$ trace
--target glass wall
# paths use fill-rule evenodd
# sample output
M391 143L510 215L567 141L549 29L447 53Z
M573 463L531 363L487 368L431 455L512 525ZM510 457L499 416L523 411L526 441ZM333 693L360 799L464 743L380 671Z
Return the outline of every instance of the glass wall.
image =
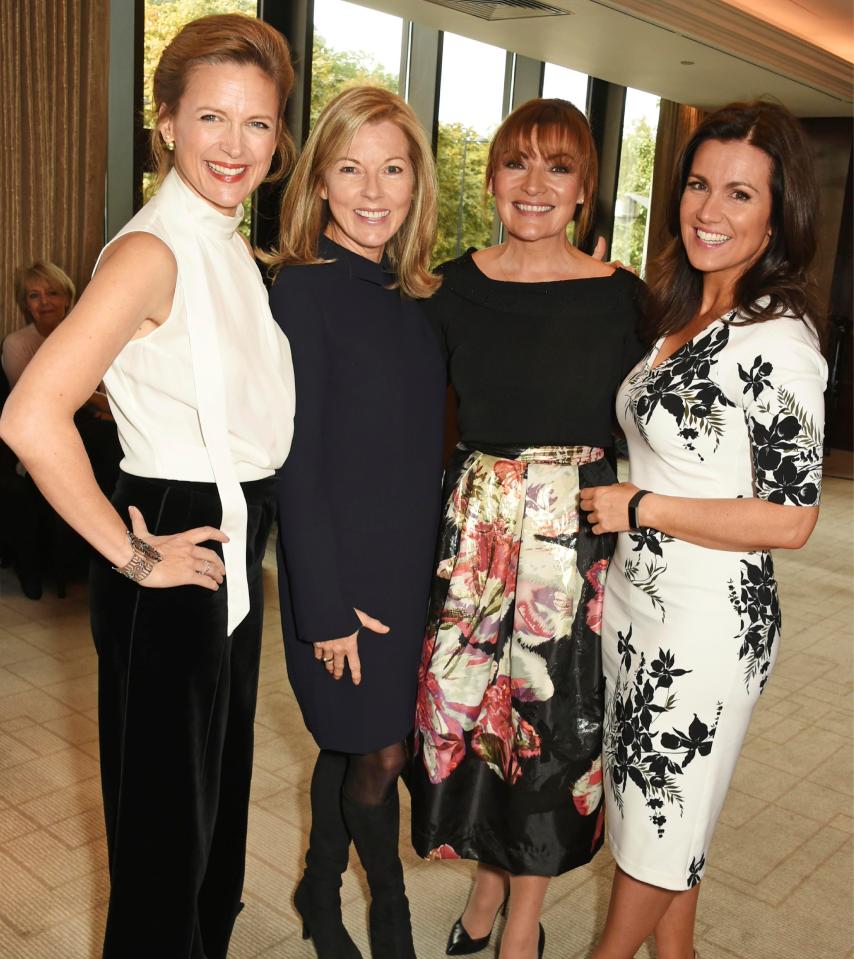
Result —
M484 181L489 138L501 122L506 52L502 49L453 34L444 33L438 117L439 122L437 160L440 189L439 230L434 255L436 264L454 257L472 246L482 247L490 244L493 219L492 205L486 203Z
M542 97L547 98L561 98L570 102L586 114L589 82L589 78L587 74L547 62L544 69Z
M253 16L257 16L257 0L145 0L144 22L143 77L143 125L149 131L154 124L155 117L152 88L154 72L164 49L172 39L187 22L206 15L237 12ZM150 198L154 182L154 173L143 172L142 196L144 202ZM248 236L251 203L248 198L244 203L246 214L241 230Z
M366 83L378 85L398 93L403 23L401 18L341 0L314 0L314 33L312 57L311 120L312 125L324 106L347 86Z
M660 102L657 96L630 88L626 92L625 107L611 256L629 265L642 276L645 268L655 147Z

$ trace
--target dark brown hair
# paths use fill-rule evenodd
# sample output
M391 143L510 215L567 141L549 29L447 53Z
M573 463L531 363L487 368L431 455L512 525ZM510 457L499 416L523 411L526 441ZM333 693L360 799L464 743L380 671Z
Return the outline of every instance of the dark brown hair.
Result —
M701 306L703 274L691 266L681 237L680 204L697 150L705 141L746 142L765 152L771 160L771 234L764 252L736 281L731 308L739 310L741 323L762 322L787 313L811 321L820 332L823 318L808 270L815 254L818 199L811 149L799 121L784 107L771 101L734 102L707 116L680 153L667 209L667 229L671 239L650 267L651 280L646 299L643 334L651 341L685 327L697 314Z
M581 243L590 229L595 212L598 175L598 160L595 146L587 119L573 104L566 100L541 98L528 101L515 109L501 124L490 144L484 181L488 184L492 180L499 164L508 160L533 151L533 140L535 133L539 155L546 157L568 157L576 165L584 198L580 213L576 212L576 244Z
M185 91L192 70L199 65L232 63L258 67L276 86L279 102L278 135L275 155L278 159L275 171L268 179L272 181L282 179L290 169L295 152L284 118L285 104L293 86L294 74L287 43L281 33L257 18L235 13L202 17L186 24L164 50L154 74L153 95L159 118L152 129L151 151L159 183L173 166L173 154L166 150L160 132L160 122L174 114Z

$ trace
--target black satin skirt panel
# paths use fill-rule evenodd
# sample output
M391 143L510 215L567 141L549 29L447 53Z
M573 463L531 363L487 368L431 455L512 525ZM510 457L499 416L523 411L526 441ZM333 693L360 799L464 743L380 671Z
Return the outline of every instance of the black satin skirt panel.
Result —
M431 859L475 859L517 874L553 876L588 862L601 846L604 815L601 760L604 690L599 636L605 577L615 537L594 535L578 505L580 488L614 483L614 475L601 449L587 447L481 448L459 447L446 472L445 501L427 631L420 672L411 778L412 838L417 853Z
M247 560L251 610L229 638L227 634L227 580L217 593L197 586L156 589L142 587L116 574L101 557L93 562L90 581L92 629L99 660L99 723L101 770L111 882L111 890L103 956L111 959L224 959L242 892L263 608L261 565L274 512L274 478L242 484L248 507ZM125 519L130 505L139 507L152 534L163 535L207 525L218 527L221 520L220 501L214 484L155 480L120 474L112 502Z

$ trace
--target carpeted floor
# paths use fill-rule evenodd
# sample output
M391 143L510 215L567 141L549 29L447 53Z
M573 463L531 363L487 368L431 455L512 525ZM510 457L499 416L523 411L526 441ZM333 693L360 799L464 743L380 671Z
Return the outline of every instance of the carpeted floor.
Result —
M775 556L784 609L783 644L777 667L758 707L717 834L701 896L697 946L703 959L839 959L854 956L852 933L852 600L852 482L828 479L818 530L802 552ZM96 664L88 629L85 589L78 585L64 601L48 596L35 603L22 597L8 569L0 577L0 955L6 959L91 959L98 956L107 890L98 778L96 708ZM315 750L303 727L283 670L273 560L267 559L268 612L262 668L245 908L238 921L230 959L313 959L313 949L303 942L290 898L301 867L308 816L307 787ZM584 959L604 917L613 862L605 851L591 864L552 882L544 916L548 959ZM470 863L421 863L403 841L419 959L442 957L448 929L463 907L470 883ZM367 958L365 884L356 866L344 882L345 919ZM638 956L654 956L651 946Z

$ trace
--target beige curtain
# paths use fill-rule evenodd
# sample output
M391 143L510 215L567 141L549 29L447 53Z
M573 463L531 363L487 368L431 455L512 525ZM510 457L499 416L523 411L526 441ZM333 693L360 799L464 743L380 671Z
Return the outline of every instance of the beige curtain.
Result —
M648 240L647 257L648 263L660 252L667 240L666 222L667 208L678 154L704 117L704 112L698 108L661 99L657 131L650 213L650 224Z
M0 337L24 323L14 304L13 269L40 257L53 260L71 276L80 292L85 285L103 241L106 152L109 0L0 0L0 153L3 175L0 179L0 211L4 228L0 234L2 300L0 304Z

